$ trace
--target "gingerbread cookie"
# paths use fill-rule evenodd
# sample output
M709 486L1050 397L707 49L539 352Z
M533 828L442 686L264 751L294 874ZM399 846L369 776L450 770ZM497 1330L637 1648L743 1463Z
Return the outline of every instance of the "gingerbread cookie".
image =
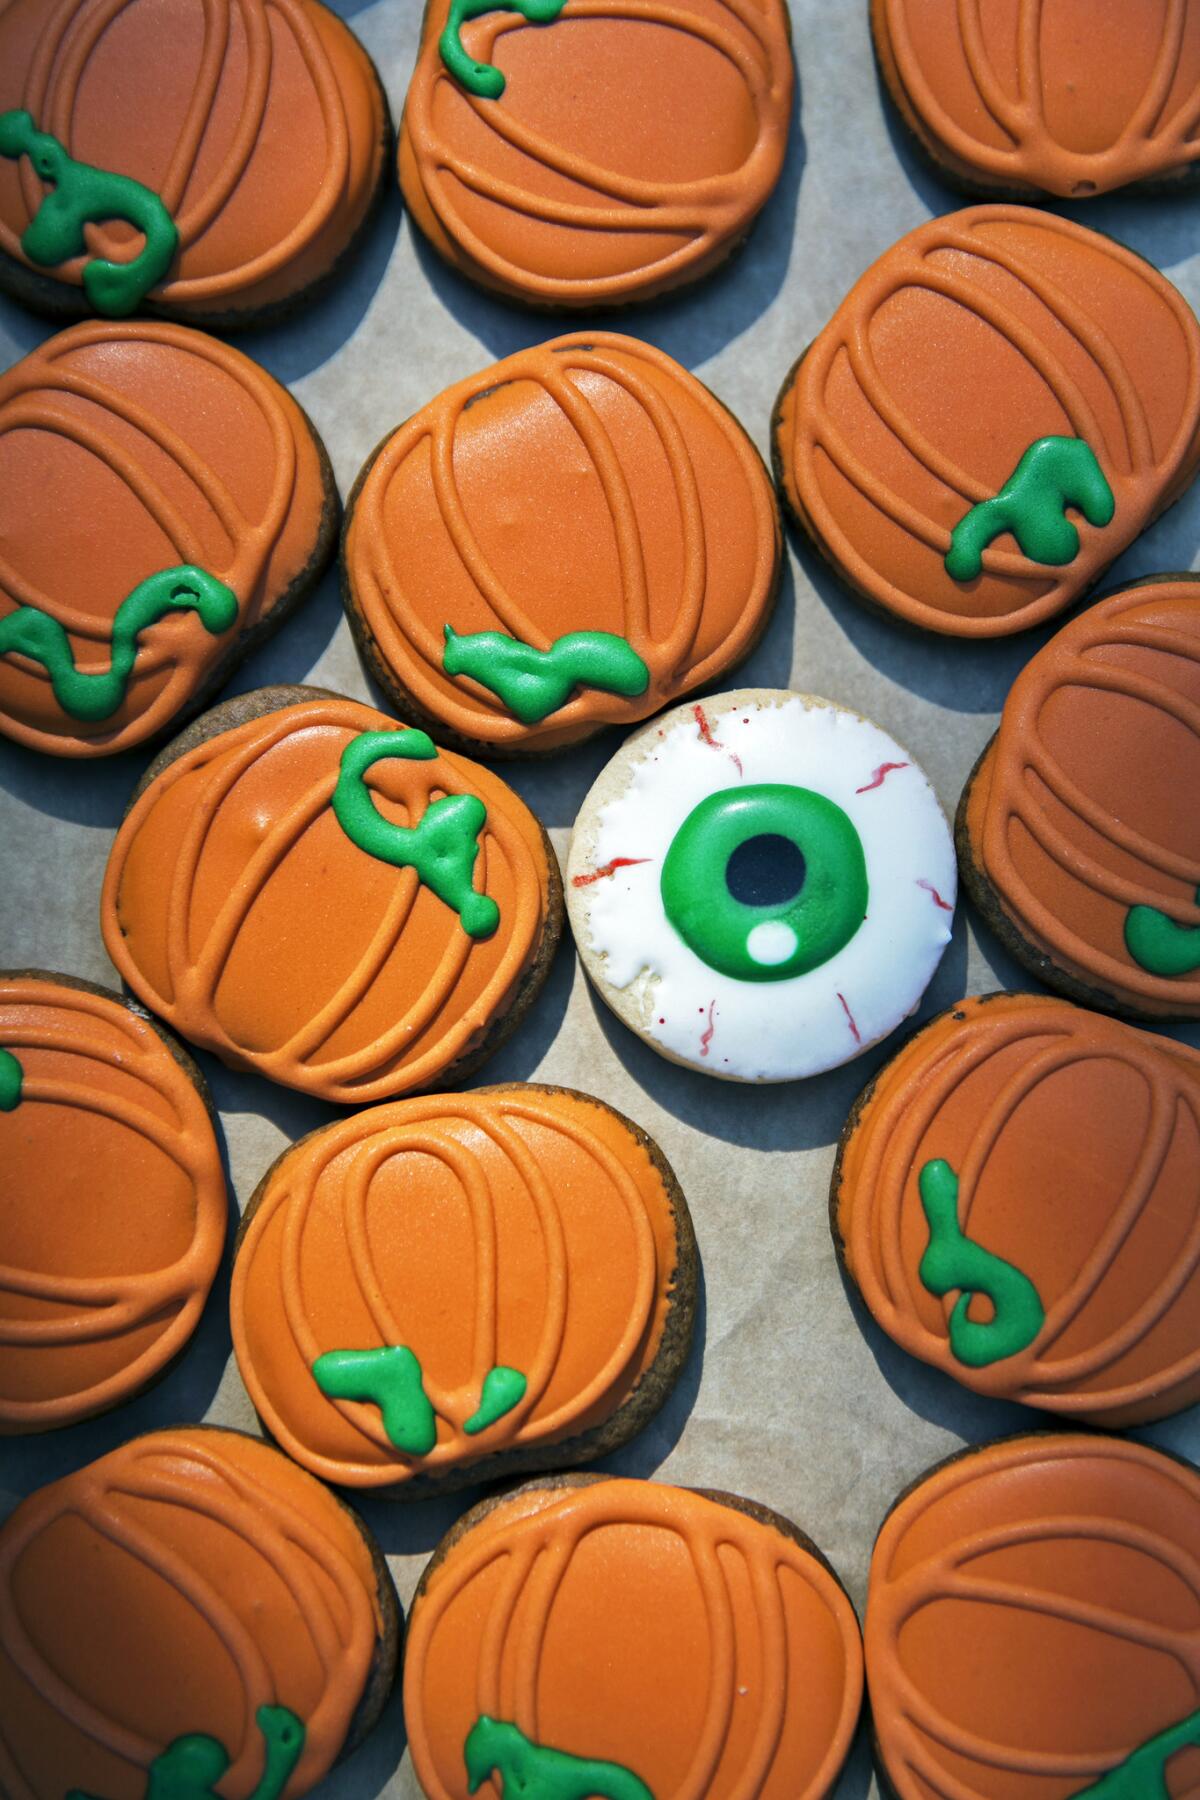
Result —
M1154 578L1108 596L1060 631L1020 673L1005 703L1000 728L975 767L960 801L956 833L960 865L968 891L1008 950L1038 977L1070 998L1141 1018L1200 1018L1200 831L1191 795L1200 767L1200 579L1182 576Z
M188 0L172 5L129 5L126 0L10 0L0 12L0 287L31 306L63 317L95 312L114 319L145 310L225 329L278 317L311 296L354 243L382 186L392 137L386 103L375 67L348 27L318 0Z
M558 868L541 826L512 790L484 768L437 750L430 739L357 702L311 688L278 688L241 696L206 714L159 756L139 787L111 851L100 904L107 952L132 990L185 1037L228 1062L329 1101L357 1105L453 1082L500 1046L540 987L559 936L562 910Z
M1200 1399L1200 1052L1049 997L999 994L966 1000L921 1030L863 1093L843 1137L831 1191L833 1232L845 1267L877 1322L900 1346L978 1392L1117 1428L1154 1420Z
M1019 0L872 0L871 21L880 70L905 123L943 177L971 191L1028 199L1044 194L1077 200L1132 184L1174 189L1191 174L1200 152L1200 4L1195 0L1098 6L1092 0Z
M1200 459L1200 325L1182 296L1155 268L1113 241L1060 217L1018 206L983 206L933 220L905 236L867 271L788 376L776 407L773 448L777 476L789 511L854 594L908 624L957 637L996 637L1045 622L1093 588L1107 567L1191 483Z
M400 133L399 178L408 210L438 252L462 274L507 296L543 307L593 307L643 300L696 279L720 264L742 240L779 179L786 151L794 90L789 21L784 0L728 5L722 0L688 0L647 11L637 0L486 0L430 0Z
M310 1135L272 1165L246 1210L235 1264L231 1304L234 1347L250 1397L272 1438L313 1473L331 1482L408 1497L506 1474L581 1462L615 1449L640 1430L666 1398L689 1355L698 1260L684 1196L656 1145L604 1103L566 1089L517 1085L377 1107Z
M773 690L740 690L672 711L633 735L601 774L576 819L568 866L568 906L581 957L602 998L651 1047L673 1060L725 1079L770 1083L807 1077L850 1060L896 1028L917 1006L950 940L957 881L949 828L927 778L905 750L880 728L829 701Z
M196 707L311 590L333 553L339 502L324 445L291 395L251 359L212 338L181 326L143 322L83 324L52 338L0 377L0 724L0 732L32 748L63 756L106 756L144 742Z
M1137 1443L1093 1434L1040 1434L967 1450L930 1472L899 1498L879 1534L871 1566L865 1632L872 1722L883 1774L897 1800L1163 1800L1195 1793L1200 1769L1200 1478L1191 1466Z
M774 495L760 457L736 420L696 379L664 353L628 337L591 333L522 351L449 389L385 441L362 472L350 501L342 564L346 608L367 664L404 718L493 753L551 750L587 737L605 723L633 723L724 674L753 648L770 617L780 572L781 540Z
M124 1402L161 1375L184 1350L200 1317L220 1260L226 1228L226 1190L207 1089L192 1061L137 1006L91 984L40 971L0 972L0 1167L5 1198L0 1208L0 1433L44 1430L72 1424Z
M855 1731L863 1690L859 1624L837 1577L807 1538L785 1519L747 1500L640 1481L566 1475L478 1505L444 1539L423 1576L413 1603L404 1675L405 1717L415 1772L427 1800L465 1800L469 1794L546 1796L546 1800L699 1800L723 1794L746 1800L824 1800L833 1788Z
M237 1800L300 1800L374 1727L393 1683L401 1621L387 1565L359 1520L321 1485L261 1441L234 1432L196 1426L144 1435L24 1500L0 1530L0 1790L19 1800L198 1800L216 1793Z

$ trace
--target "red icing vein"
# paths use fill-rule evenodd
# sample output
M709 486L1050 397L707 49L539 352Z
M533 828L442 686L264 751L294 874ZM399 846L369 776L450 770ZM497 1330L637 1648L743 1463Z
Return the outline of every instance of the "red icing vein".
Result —
M949 912L953 912L953 906L942 897L934 884L927 879L921 878L917 880L917 885L929 893L938 907Z
M911 765L907 762L886 762L877 767L868 783L856 789L856 794L862 794L881 787L890 772L905 769Z
M643 864L652 859L646 858L617 857L593 871L576 875L572 879L572 885L577 888L585 887L605 878L610 877L620 868Z
M860 1033L850 1008L843 994L838 990L837 995L843 1009L855 1042L860 1045L862 1041Z

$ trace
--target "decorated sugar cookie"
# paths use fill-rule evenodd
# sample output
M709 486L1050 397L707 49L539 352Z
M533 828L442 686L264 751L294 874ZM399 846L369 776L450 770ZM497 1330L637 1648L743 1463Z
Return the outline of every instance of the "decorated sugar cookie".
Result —
M246 1211L235 1266L231 1303L234 1345L249 1394L272 1439L325 1481L409 1496L522 1470L580 1462L613 1450L640 1429L667 1396L689 1353L695 1297L696 1252L685 1200L657 1145L605 1104L568 1090L518 1084L373 1108L307 1137L269 1169Z
M602 997L653 1049L711 1075L742 1081L783 1081L809 1076L850 1060L896 1028L917 1006L950 939L957 882L949 829L927 778L908 753L880 728L829 702L772 690L742 690L676 709L634 735L601 774L575 822L568 867L567 900L579 952Z
M438 252L463 274L489 288L542 307L592 307L644 299L694 280L721 263L744 238L782 173L792 108L793 69L785 0L730 5L721 0L688 0L647 13L637 0L619 0L598 10L591 0L524 0L484 5L478 0L430 0L401 126L399 171L406 207Z
M113 845L103 889L100 918L107 950L129 987L186 1038L239 1067L336 1103L361 1104L447 1083L478 1065L508 1035L544 980L561 925L558 870L541 826L512 790L482 767L439 751L428 737L358 703L314 689L281 687L239 697L203 716L161 754L142 781Z
M1063 218L1021 206L982 206L930 221L901 239L866 272L788 376L776 406L773 449L777 475L788 511L855 595L908 624L957 637L999 637L1044 622L1081 599L1126 548L1191 483L1200 455L1200 325L1183 297L1155 268L1117 243Z
M1012 954L1041 979L1073 999L1136 1016L1200 1018L1200 832L1193 797L1200 756L1200 580L1183 576L1154 578L1111 595L1063 628L1021 671L1005 704L1000 727L969 779L960 803L956 833L962 871L969 893Z
M976 1391L1099 1424L1125 1426L1156 1419L1200 1400L1200 1053L1046 996L1004 994L966 1000L921 1030L865 1090L843 1135L831 1196L835 1236L846 1269L876 1320L902 1347Z
M871 1565L865 1631L872 1726L889 1793L902 1800L951 1795L966 1800L1165 1800L1194 1793L1200 1766L1200 1477L1190 1465L1141 1444L1099 1435L1050 1433L969 1449L931 1471L898 1499L879 1533Z
M38 970L0 974L0 1433L44 1430L72 1424L126 1401L159 1376L183 1352L200 1318L224 1245L228 1200L204 1079L183 1051L135 1005L90 984Z
M888 88L907 125L944 177L972 191L1028 198L1044 193L1077 200L1132 184L1174 189L1192 175L1200 149L1200 9L1194 0L1163 0L1099 7L1091 0L992 0L985 6L956 0L872 0L871 15L876 54Z
M226 329L288 312L329 275L358 236L384 177L391 130L379 77L358 40L335 14L316 0L183 0L176 5L111 4L111 0L10 0L0 11L0 287L36 309L62 317L91 313L117 319L145 310Z
M404 1673L405 1717L414 1769L426 1800L463 1800L476 1793L558 1800L686 1800L725 1794L749 1800L823 1800L832 1792L855 1732L862 1694L861 1640L853 1609L832 1569L796 1527L766 1508L732 1495L691 1491L653 1482L559 1475L474 1507L444 1539L421 1579L413 1604Z
M144 1435L27 1498L0 1528L0 1788L18 1800L207 1800L216 1793L246 1800L299 1800L374 1728L394 1679L401 1621L387 1565L357 1516L279 1452L238 1432L199 1426Z
M168 323L82 324L49 339L0 378L0 732L34 749L72 758L113 754L143 742L204 701L236 664L308 594L331 556L339 517L337 495L324 446L291 395L250 358L204 334Z
M737 422L701 384L663 352L624 336L588 333L520 352L447 390L385 441L365 467L351 498L343 547L343 587L350 619L367 663L404 718L496 752L547 751L585 738L604 724L639 721L683 693L712 682L749 652L767 623L778 580L781 546L775 500L761 459Z

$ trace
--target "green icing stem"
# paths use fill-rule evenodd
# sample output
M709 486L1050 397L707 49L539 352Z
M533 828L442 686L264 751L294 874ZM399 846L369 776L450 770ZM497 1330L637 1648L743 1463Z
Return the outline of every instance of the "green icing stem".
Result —
M1157 908L1146 905L1136 905L1128 911L1124 931L1125 942L1131 956L1145 970L1159 977L1177 977L1193 973L1200 965L1200 927L1182 925ZM1200 906L1200 889L1196 890L1196 904Z
M13 159L26 155L41 180L52 185L20 240L25 255L36 265L53 268L88 252L84 225L116 220L130 224L144 236L143 248L131 260L119 262L94 257L85 264L81 281L94 310L108 317L123 317L135 311L148 292L163 279L178 248L179 231L161 198L138 180L74 160L55 136L37 129L29 112L12 109L0 115L0 155Z
M957 1288L963 1291L951 1314L949 1333L952 1352L959 1361L972 1368L982 1368L1021 1352L1033 1342L1044 1324L1045 1310L1035 1286L1021 1270L983 1248L963 1233L958 1220L958 1178L948 1162L938 1158L926 1163L919 1174L919 1193L930 1231L929 1245L919 1265L920 1280L938 1298ZM967 1315L974 1294L983 1294L992 1304L995 1316L986 1323L973 1322Z
M495 1365L488 1373L484 1381L478 1410L464 1423L463 1430L469 1435L478 1434L497 1422L521 1402L527 1390L527 1379L523 1373L513 1368Z
M22 1067L16 1056L6 1049L0 1048L0 1112L10 1112L16 1109L22 1099L23 1073Z
M583 686L632 698L645 693L650 683L649 668L624 637L601 631L577 631L558 637L547 651L541 651L516 638L492 631L459 636L447 623L443 668L449 676L467 675L495 693L514 717L527 726L538 723L565 705L575 687Z
M983 551L1002 533L1012 532L1023 554L1032 561L1055 566L1070 563L1081 548L1078 530L1064 515L1068 506L1078 509L1091 526L1108 526L1115 513L1113 492L1090 446L1083 439L1051 436L1036 441L1024 452L1014 472L995 497L971 508L954 529L944 567L955 581L967 582L981 575Z
M143 1800L220 1800L216 1787L229 1768L231 1758L218 1740L206 1734L189 1734L175 1739L150 1766ZM285 1706L265 1705L259 1707L254 1717L264 1740L264 1772L248 1800L279 1800L302 1754L307 1732L301 1720ZM75 1788L66 1795L66 1800L94 1800Z
M421 1366L413 1351L404 1345L362 1350L334 1350L318 1357L311 1370L319 1388L329 1398L369 1403L379 1406L385 1431L393 1446L412 1456L427 1456L437 1444L437 1428L434 1409L424 1391Z
M501 917L495 900L473 889L472 878L479 847L477 840L488 816L483 801L474 795L447 795L430 804L417 826L410 828L385 820L363 782L373 764L386 758L433 759L439 754L426 733L412 728L398 731L363 732L351 741L343 753L331 806L343 831L362 851L396 867L413 867L422 883L459 914L463 928L471 938L483 938L495 930Z
M565 8L566 0L452 0L448 19L438 44L444 66L464 88L482 98L498 99L505 90L506 80L501 71L492 65L476 62L463 47L461 33L463 24L488 12L501 10L516 12L532 24L548 24L557 19Z
M1165 1800L1172 1800L1166 1778L1166 1765L1171 1758L1187 1747L1200 1747L1200 1709L1178 1724L1158 1734L1097 1782L1080 1791L1077 1800Z
M469 1732L464 1747L469 1792L474 1795L493 1774L500 1775L504 1800L599 1800L655 1800L648 1786L628 1769L617 1764L580 1758L559 1750L541 1746L528 1739L516 1725L481 1715Z
M146 577L119 605L112 624L110 666L107 671L81 671L76 668L68 634L58 621L34 606L21 606L0 620L0 655L18 653L43 664L49 674L54 695L64 712L85 722L99 722L109 717L121 707L137 655L139 634L173 611L194 610L207 631L216 636L232 628L238 617L238 599L230 588L203 569L183 564Z

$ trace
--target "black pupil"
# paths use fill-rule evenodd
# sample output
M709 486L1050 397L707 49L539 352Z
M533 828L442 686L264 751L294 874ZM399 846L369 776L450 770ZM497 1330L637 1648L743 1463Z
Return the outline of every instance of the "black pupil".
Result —
M754 907L778 905L795 897L804 885L807 865L802 852L792 840L779 834L760 834L744 840L731 855L726 865L725 878L729 892L737 902Z

